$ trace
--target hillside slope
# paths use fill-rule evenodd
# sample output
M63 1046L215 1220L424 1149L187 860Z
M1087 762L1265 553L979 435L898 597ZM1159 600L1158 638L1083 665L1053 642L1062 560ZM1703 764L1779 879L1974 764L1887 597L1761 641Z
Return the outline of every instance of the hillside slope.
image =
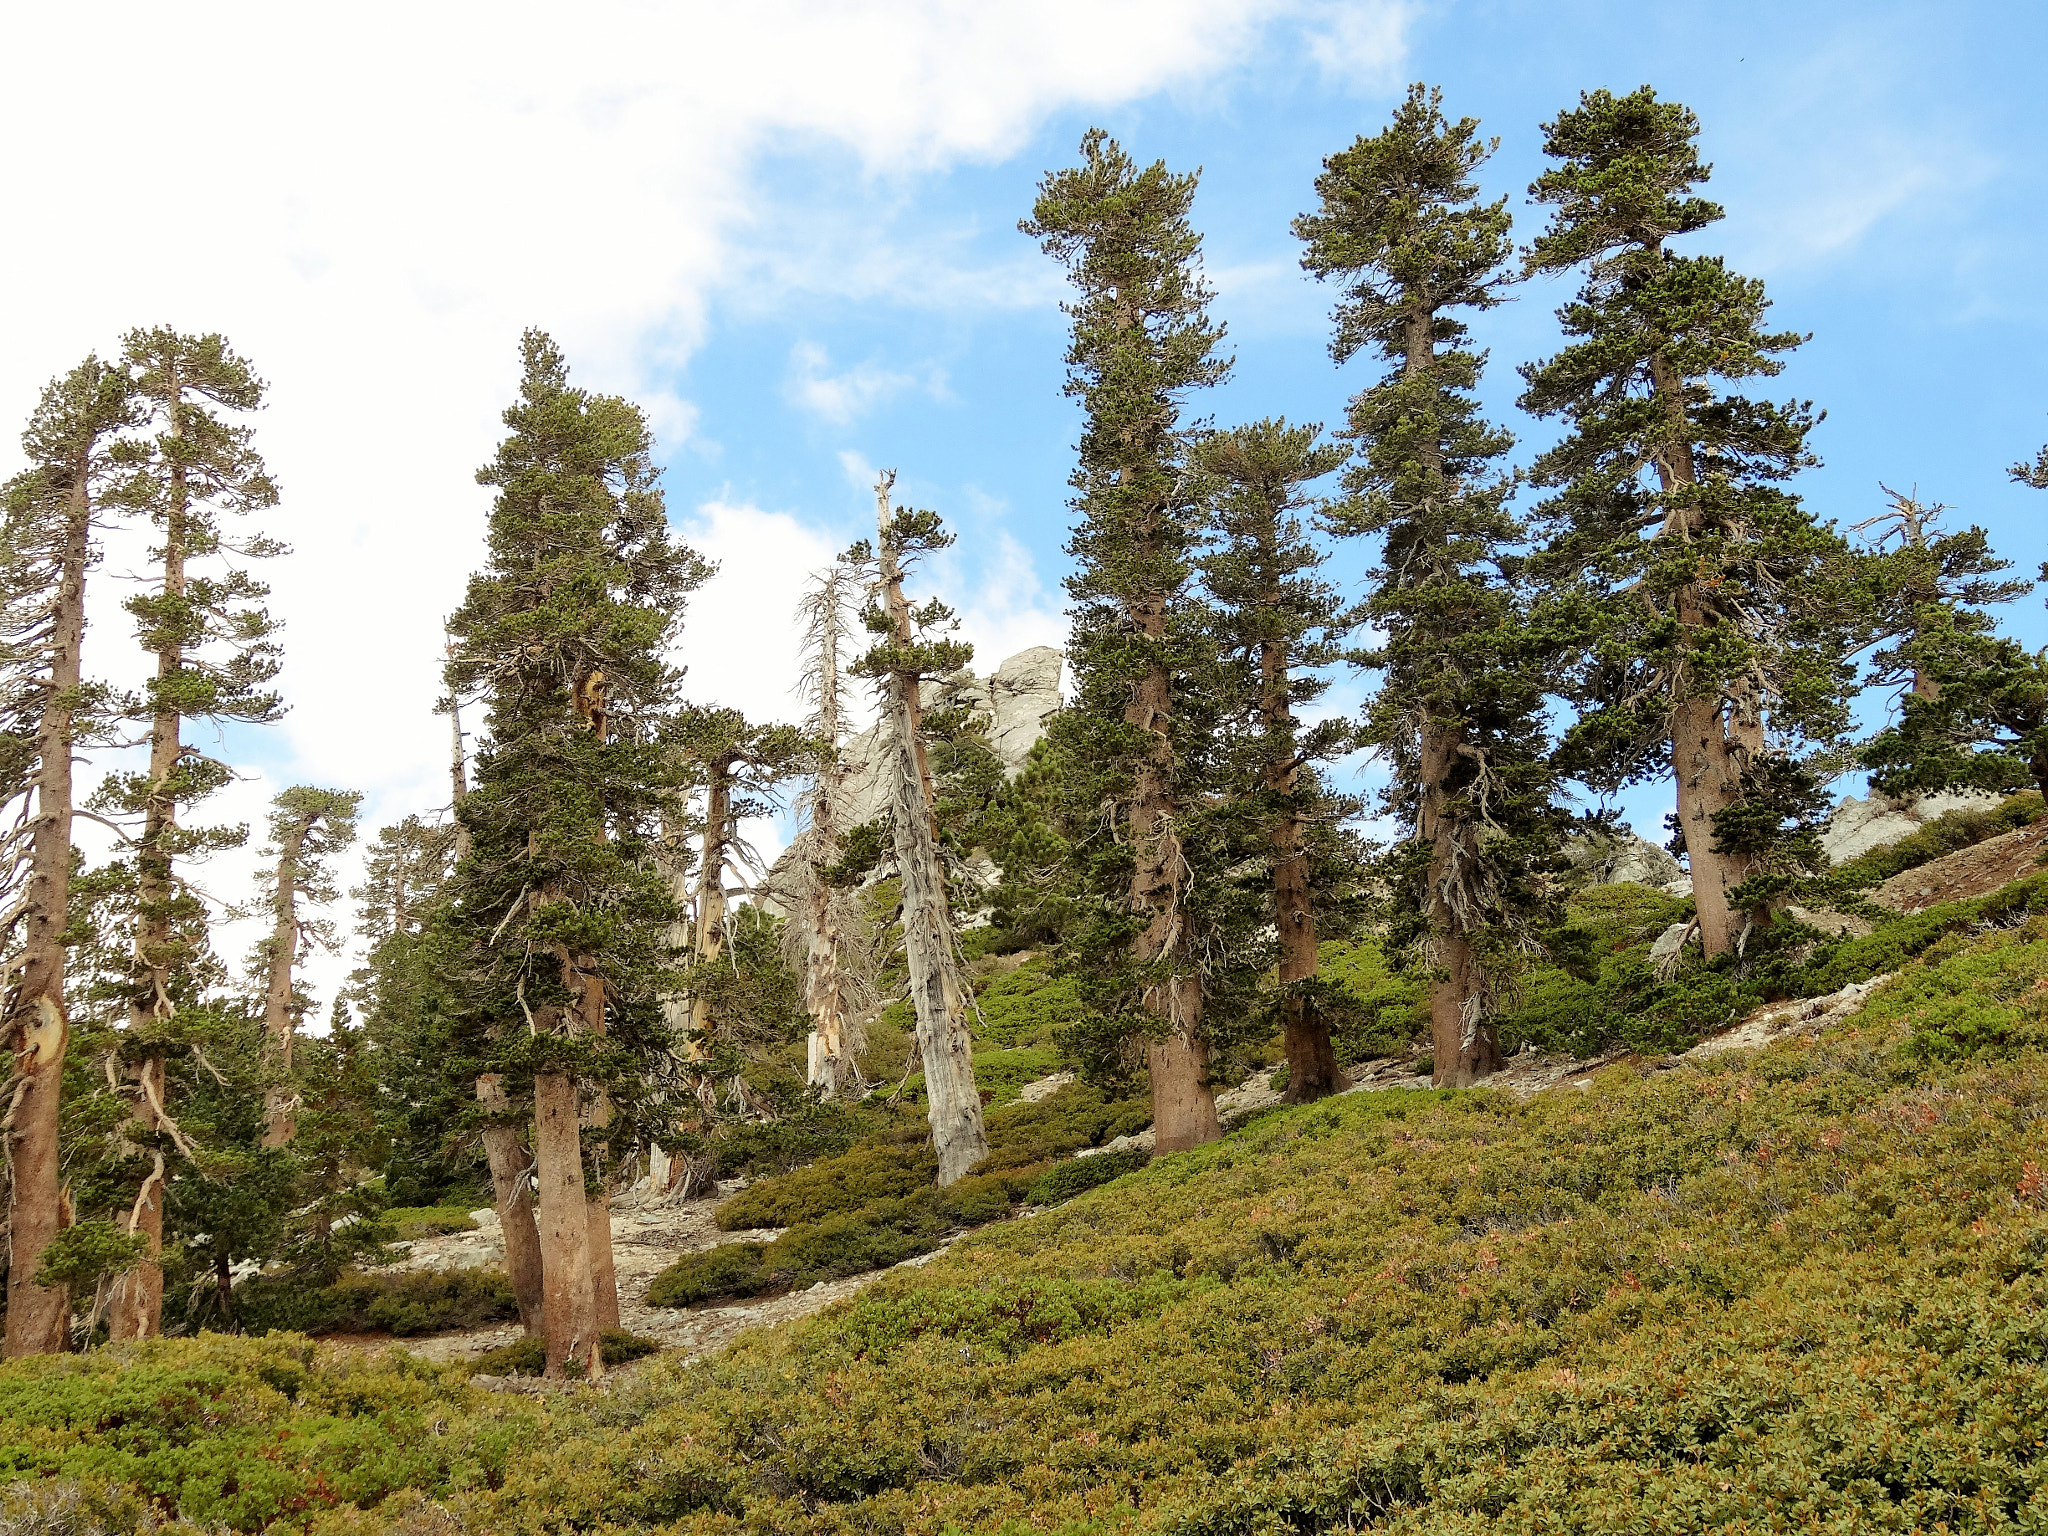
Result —
M1669 1067L1620 1065L1523 1103L1504 1093L1390 1090L1267 1115L1222 1143L1163 1160L1040 1216L992 1227L795 1328L751 1334L713 1362L650 1365L623 1387L539 1401L478 1393L456 1371L394 1356L377 1362L291 1338L179 1341L0 1369L0 1478L30 1479L15 1505L83 1499L69 1531L133 1529L146 1508L233 1530L364 1531L1013 1532L1605 1531L2038 1529L2048 1524L2048 1470L2041 1461L2048 1360L2048 921L2019 907L1932 944L1849 1020L1821 1036Z

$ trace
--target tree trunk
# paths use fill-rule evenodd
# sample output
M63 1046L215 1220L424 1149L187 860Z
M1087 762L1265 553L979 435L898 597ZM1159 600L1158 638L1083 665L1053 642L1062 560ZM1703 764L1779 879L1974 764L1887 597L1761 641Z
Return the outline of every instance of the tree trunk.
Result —
M152 1168L143 1181L125 1224L127 1233L145 1239L143 1254L136 1264L113 1281L108 1309L109 1338L115 1342L153 1338L160 1333L164 1280L161 1265L165 1187L167 1180L165 1157L155 1146L164 1129L156 1107L163 1103L165 1087L165 1059L159 1052L143 1057L127 1071L133 1108L127 1127L140 1134L144 1155L151 1157Z
M591 1380L602 1374L590 1247L591 1229L581 1154L578 1096L574 1079L562 1073L546 1072L535 1077L535 1145L539 1190L538 1233L542 1258L545 1375L556 1378L564 1376L573 1360Z
M482 1132L505 1249L507 1272L527 1335L542 1332L542 1272L539 1236L528 1178L529 1158L519 1129L501 1116L509 1114L509 1104L499 1074L487 1074L476 1079L476 1098L492 1118Z
M855 1092L860 1084L852 1043L847 1037L845 1005L840 967L840 942L832 891L822 876L835 851L837 801L842 778L836 755L841 735L838 641L841 612L840 571L836 566L827 573L819 600L818 736L824 746L815 785L810 826L805 921L809 936L804 980L806 1008L814 1024L807 1048L807 1082L828 1099Z
M723 761L710 765L706 796L706 818L696 899L696 916L693 957L699 964L717 958L722 949L725 902L723 875L731 829L731 766ZM692 997L690 1009L692 1057L700 1055L711 1026L708 998Z
M1712 815L1738 801L1743 768L1752 748L1761 746L1761 730L1745 731L1717 686L1711 694L1694 695L1690 677L1682 669L1675 685L1671 714L1672 765L1680 820L1705 954L1710 958L1732 952L1748 917L1767 924L1770 913L1741 914L1730 908L1727 897L1750 873L1740 855L1715 851ZM1699 484L1683 397L1684 381L1660 354L1650 359L1651 384L1666 410L1670 438L1655 467L1666 495ZM1674 608L1681 631L1697 633L1709 624L1706 599L1698 585L1688 585L1675 595ZM1668 510L1658 538L1685 539L1700 529L1698 507L1675 502Z
M1287 648L1283 642L1268 639L1261 647L1262 701L1265 735L1276 753L1268 760L1264 784L1283 806L1269 829L1282 1003L1283 1042L1289 1067L1285 1102L1309 1102L1342 1090L1350 1084L1337 1061L1328 1026L1312 996L1287 991L1317 977L1319 964L1316 928L1307 871L1307 856L1301 845L1302 819L1293 802L1299 771L1291 751L1292 722ZM1269 570L1275 557L1275 532L1269 523L1262 539Z
M52 616L50 689L38 727L37 818L31 849L30 902L25 918L19 985L9 1002L6 1034L15 1076L5 1151L12 1175L7 1194L9 1262L4 1359L62 1351L67 1341L69 1288L34 1283L43 1254L65 1225L60 1140L62 1074L68 1042L68 1020L63 999L73 795L73 701L80 683L85 620L84 588L91 524L89 459L83 455L73 468L56 606Z
M902 898L904 943L940 1186L950 1185L988 1154L988 1146L972 1059L972 1040L965 1021L966 998L956 966L954 932L938 846L932 789L921 738L917 675L895 671L888 679L887 698L891 727L892 822ZM886 477L877 484L879 540L883 593L897 644L912 644L909 610L890 533L889 489L894 477Z
M1169 974L1145 988L1142 1004L1163 1022L1163 1037L1147 1046L1157 1151L1178 1151L1220 1138L1221 1127L1208 1077L1207 1045L1201 1029L1203 1000L1199 979L1189 964L1187 924L1179 902L1186 885L1186 865L1173 824L1174 811L1172 746L1167 731L1171 713L1170 681L1163 667L1154 667L1141 679L1126 710L1126 721L1154 737L1153 751L1137 770L1129 831L1134 855L1129 904L1148 921L1134 942L1133 959L1147 967L1165 961ZM1156 639L1164 638L1164 608L1155 603L1142 607L1138 615L1143 632Z
M263 1025L262 1073L264 1080L264 1148L286 1146L295 1136L298 1099L292 1079L296 1018L293 1006L293 982L299 935L296 917L296 867L311 823L297 822L281 842L274 897L274 921L267 972Z
M1501 1061L1493 1028L1491 987L1470 941L1474 915L1467 909L1469 884L1482 858L1478 832L1452 788L1458 757L1459 737L1457 731L1425 721L1419 730L1419 763L1423 787L1419 836L1432 849L1427 898L1436 974L1431 983L1432 1085L1438 1087L1466 1087L1498 1071Z

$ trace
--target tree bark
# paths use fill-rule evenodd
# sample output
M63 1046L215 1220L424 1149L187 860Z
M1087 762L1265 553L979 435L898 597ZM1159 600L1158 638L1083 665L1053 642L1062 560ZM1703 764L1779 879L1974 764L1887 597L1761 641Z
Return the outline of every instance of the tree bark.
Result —
M141 1134L143 1155L151 1157L152 1168L143 1181L125 1224L128 1234L144 1238L145 1246L139 1262L113 1280L107 1314L110 1340L127 1341L155 1337L161 1330L161 1312L164 1281L161 1265L165 1185L168 1177L164 1155L155 1145L164 1128L157 1106L164 1102L165 1058L159 1053L148 1055L126 1070L133 1106L127 1127Z
M539 1189L537 1226L542 1258L545 1375L558 1379L566 1375L573 1360L590 1380L602 1375L590 1247L591 1229L581 1153L578 1095L574 1079L560 1072L535 1074L535 1147Z
M9 1257L4 1359L60 1351L66 1343L70 1298L67 1286L40 1286L33 1281L45 1251L65 1225L60 1142L60 1100L69 1026L63 998L72 819L74 702L80 685L85 622L84 589L91 527L90 466L88 453L72 465L57 597L52 619L50 687L38 725L37 821L31 845L30 904L25 919L20 981L9 1002L6 1034L14 1075L6 1151L12 1175L7 1198Z
M821 874L835 849L837 801L843 776L835 755L841 738L839 636L841 612L840 571L836 566L826 574L819 600L818 736L823 744L808 832L810 854L805 919L809 935L804 981L806 1007L814 1024L807 1046L807 1082L828 1099L856 1091L859 1083L852 1041L848 1039L840 964L840 942L832 891Z
M988 1154L988 1145L973 1068L971 1037L965 1023L966 997L955 963L955 937L938 847L931 784L921 738L917 675L899 671L889 674L886 699L890 720L894 839L902 897L904 943L940 1186L951 1185ZM896 643L907 648L913 640L895 549L891 542L889 492L894 476L886 476L877 483L879 553L884 597Z
M264 1127L262 1146L280 1148L294 1139L298 1098L292 1080L296 1017L293 1007L293 978L300 934L296 918L296 870L311 823L296 822L280 844L274 896L274 921L267 972L263 1026Z
M723 876L730 836L732 764L723 760L707 765L706 816L696 900L696 916L693 957L699 964L716 958L722 950L723 924L726 909ZM698 1055L710 1030L709 999L699 996L691 999L692 1055Z
M1145 988L1142 1004L1163 1022L1163 1037L1147 1045L1157 1151L1176 1151L1219 1139L1221 1126L1208 1076L1207 1044L1201 1028L1204 1001L1199 980L1189 963L1187 923L1179 902L1186 885L1186 864L1174 826L1173 758L1168 729L1172 706L1170 681L1164 667L1155 665L1141 679L1126 710L1126 721L1153 737L1153 751L1138 766L1129 830L1134 854L1130 904L1149 920L1134 942L1133 958L1142 966L1166 962L1169 974ZM1138 607L1140 629L1155 641L1165 638L1164 606L1156 601Z
M476 1097L492 1120L484 1127L483 1138L506 1255L506 1267L524 1329L529 1336L542 1332L543 1295L540 1241L528 1177L529 1159L520 1130L502 1117L509 1113L509 1103L499 1074L486 1074L476 1079Z

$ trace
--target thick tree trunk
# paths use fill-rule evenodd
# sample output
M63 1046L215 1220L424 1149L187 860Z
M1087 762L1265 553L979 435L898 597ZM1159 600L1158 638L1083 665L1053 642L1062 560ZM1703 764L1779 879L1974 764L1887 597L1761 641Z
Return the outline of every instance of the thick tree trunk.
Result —
M1743 914L1730 907L1728 895L1750 872L1742 856L1715 851L1712 815L1738 801L1743 768L1753 751L1761 746L1761 725L1740 719L1716 683L1712 692L1695 694L1692 680L1682 668L1677 679L1671 709L1672 766L1679 813L1704 951L1709 958L1732 952L1748 920L1769 923L1769 911ZM1650 360L1651 380L1669 420L1669 440L1655 467L1667 496L1699 484L1683 396L1684 380L1660 354ZM1689 585L1675 595L1674 610L1681 630L1695 635L1711 622L1702 589ZM1684 540L1700 529L1698 506L1674 500L1657 537Z
M602 1374L590 1248L591 1226L581 1158L578 1095L574 1080L565 1074L552 1072L535 1074L535 1135L538 1182L538 1229L542 1258L545 1374L560 1378L574 1360L591 1379Z
M1459 741L1456 731L1425 722L1420 729L1419 762L1423 786L1420 837L1432 850L1427 899L1436 975L1430 993L1434 1087L1466 1087L1493 1074L1501 1063L1492 1023L1491 988L1471 943L1470 883L1478 872L1481 851L1478 832L1451 787L1456 771Z
M955 936L939 853L932 788L921 739L918 677L897 671L889 676L887 701L891 731L892 820L902 901L904 943L940 1186L950 1185L988 1154L988 1145L973 1068L972 1040L965 1021L966 997L957 969ZM883 592L897 644L908 646L912 640L908 607L890 534L889 476L877 484L879 539Z
M14 1075L5 1153L12 1174L7 1194L9 1260L4 1359L60 1351L66 1346L70 1298L67 1286L40 1286L33 1281L45 1251L65 1224L60 1148L60 1098L69 1027L63 996L73 797L73 701L80 683L85 620L84 589L91 523L89 463L83 456L73 468L57 597L52 619L50 688L38 726L37 819L31 850L29 906L25 919L19 984L9 1000L5 1034Z
M281 842L274 897L275 916L268 963L263 1024L262 1072L264 1080L264 1119L263 1146L276 1149L289 1143L295 1135L298 1098L292 1078L296 1020L293 1004L293 983L299 936L296 918L296 869L311 823L299 822Z
M1181 1150L1220 1138L1221 1128L1209 1079L1206 1040L1202 1032L1203 994L1187 955L1188 931L1180 900L1186 885L1186 865L1174 826L1173 761L1168 729L1172 704L1169 678L1163 668L1154 667L1141 679L1126 710L1126 720L1154 738L1153 752L1138 766L1129 832L1134 856L1129 901L1133 911L1148 920L1134 942L1133 958L1142 966L1165 962L1168 976L1146 987L1142 1004L1161 1020L1161 1035L1148 1046L1156 1148L1162 1152ZM1164 637L1164 610L1154 603L1137 614L1145 634Z
M1672 751L1680 824L1686 848L1702 945L1709 957L1733 952L1750 915L1732 905L1728 894L1748 876L1747 868L1736 855L1714 852L1713 815L1737 803L1745 753L1741 741L1732 738L1719 702L1710 698L1684 698L1675 702L1672 713Z
M475 1081L477 1099L491 1119L482 1133L505 1250L507 1272L525 1331L530 1335L542 1332L543 1295L540 1243L529 1179L529 1157L519 1128L501 1118L509 1113L509 1102L498 1074L486 1074Z

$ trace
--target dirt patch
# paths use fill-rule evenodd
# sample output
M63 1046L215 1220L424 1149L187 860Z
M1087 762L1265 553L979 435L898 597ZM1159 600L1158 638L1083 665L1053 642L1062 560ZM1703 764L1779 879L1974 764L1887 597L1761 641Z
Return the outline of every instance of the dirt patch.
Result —
M2037 872L2036 856L2048 845L2048 819L2030 826L1996 837L1892 877L1871 893L1877 905L1902 913L1915 912L1932 905L1989 894L2014 881Z

